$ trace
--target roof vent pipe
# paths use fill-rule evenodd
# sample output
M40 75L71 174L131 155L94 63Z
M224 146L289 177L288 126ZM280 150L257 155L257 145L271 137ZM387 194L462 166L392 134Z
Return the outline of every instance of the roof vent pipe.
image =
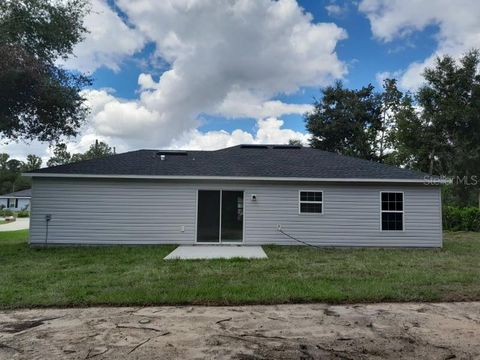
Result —
M164 161L166 156L163 154L161 154L160 157L161 160Z

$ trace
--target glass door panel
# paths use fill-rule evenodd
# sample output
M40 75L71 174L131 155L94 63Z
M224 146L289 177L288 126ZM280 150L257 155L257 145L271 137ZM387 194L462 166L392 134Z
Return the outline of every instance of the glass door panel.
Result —
M197 242L220 242L220 199L221 195L219 190L199 190L198 193L197 227Z
M243 238L243 191L222 191L221 200L221 242L242 242Z

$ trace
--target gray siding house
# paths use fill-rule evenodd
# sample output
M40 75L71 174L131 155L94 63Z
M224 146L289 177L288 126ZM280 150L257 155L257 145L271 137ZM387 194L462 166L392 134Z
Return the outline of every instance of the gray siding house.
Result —
M215 151L173 151L141 150L115 155L105 158L42 169L26 174L33 178L30 231L30 244L235 244L254 245L267 244L298 245L300 241L320 246L391 247L442 247L441 196L439 185L425 182L425 174L300 146L270 145L240 145Z

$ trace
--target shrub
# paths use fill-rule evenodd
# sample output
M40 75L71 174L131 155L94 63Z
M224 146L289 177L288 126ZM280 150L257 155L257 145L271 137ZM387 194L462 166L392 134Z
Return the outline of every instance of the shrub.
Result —
M29 211L24 210L17 212L17 217L20 218L26 218L30 216Z
M458 231L480 231L480 209L472 207L462 208L455 207L451 206L447 206L443 208L443 226L445 230Z
M13 216L14 214L15 213L11 210L7 208L0 210L0 212L1 216L5 217L9 216Z

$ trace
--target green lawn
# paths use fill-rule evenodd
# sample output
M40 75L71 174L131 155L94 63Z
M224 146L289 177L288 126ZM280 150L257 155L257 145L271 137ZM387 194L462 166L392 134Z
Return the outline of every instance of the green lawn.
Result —
M175 246L115 247L88 247L30 248L26 241L28 235L26 231L0 232L0 308L40 306L77 306L101 304L243 304L250 303L327 302L432 301L480 300L480 233L446 233L443 250L409 249L319 249L304 247L266 246L269 260L252 260L164 261L163 259Z

